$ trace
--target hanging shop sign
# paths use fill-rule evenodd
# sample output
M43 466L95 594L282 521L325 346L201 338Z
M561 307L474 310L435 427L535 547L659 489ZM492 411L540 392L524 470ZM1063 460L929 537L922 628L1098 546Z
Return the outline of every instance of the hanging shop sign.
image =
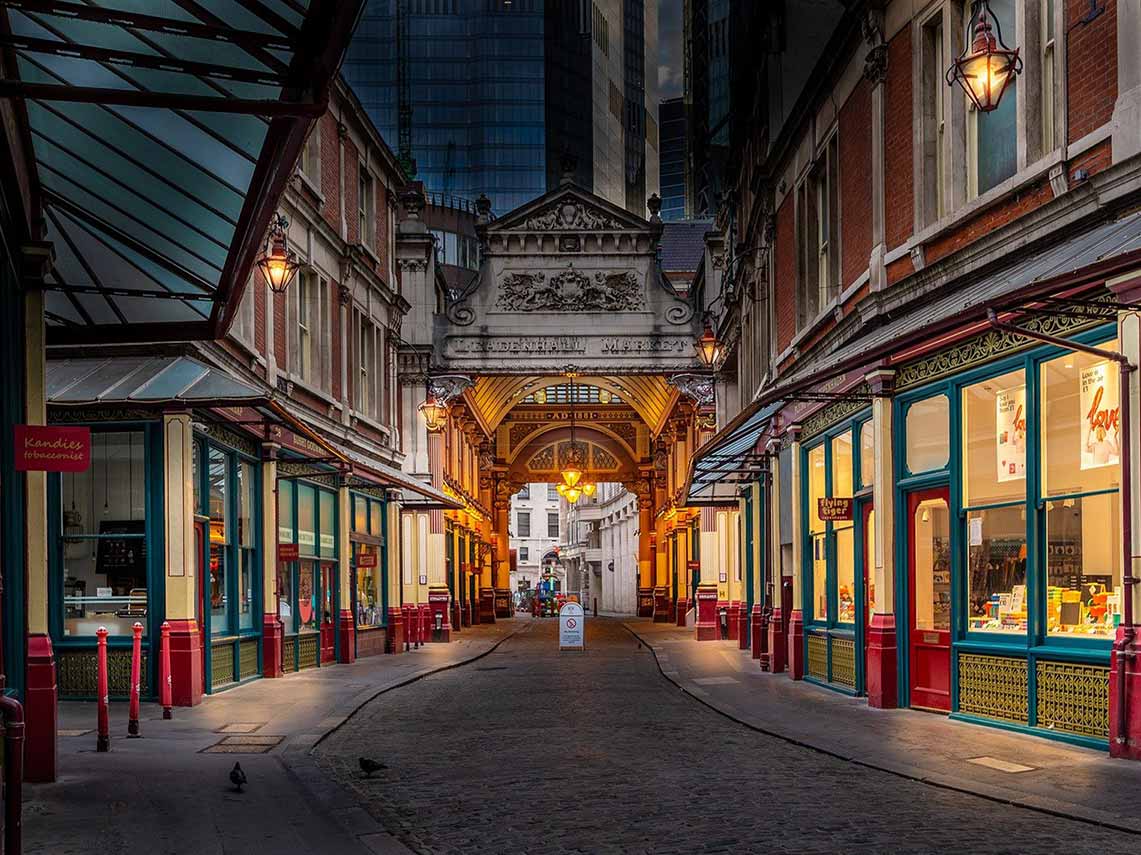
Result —
M851 497L819 497L818 502L818 516L820 520L826 522L849 521L853 520L853 501Z
M1003 482L1026 479L1026 426L1025 385L1006 390L1000 390L996 396L996 425L997 439L996 452L997 482Z
M377 553L362 553L357 554L356 566L359 568L375 568L377 565Z
M299 560L299 546L295 543L279 543L277 548L278 562L290 562Z
M585 617L583 608L578 602L568 601L559 609L559 650L584 650L584 635Z
M696 560L688 560L687 563L687 569L691 571L700 569L700 561Z
M1080 381L1080 402L1082 419L1081 448L1081 469L1085 470L1120 464L1120 410L1117 375L1108 361L1103 361L1082 369Z
M91 458L91 438L90 429L86 427L62 427L31 425L14 425L14 463L16 471L81 472L90 468Z

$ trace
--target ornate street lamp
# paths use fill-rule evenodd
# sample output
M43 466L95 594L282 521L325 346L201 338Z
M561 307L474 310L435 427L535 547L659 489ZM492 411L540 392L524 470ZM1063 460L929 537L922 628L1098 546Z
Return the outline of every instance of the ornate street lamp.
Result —
M566 489L563 494L564 498L566 498L569 503L574 504L582 497L582 490L577 487L571 486Z
M428 397L418 408L425 419L427 430L433 432L441 430L446 425L448 406L433 394L429 393Z
M423 415L429 432L439 431L445 427L450 401L458 396L472 384L471 378L462 375L439 375L428 378L426 399L417 409Z
M1006 89L1023 68L1018 48L1010 49L1003 42L999 20L990 8L988 0L974 0L967 31L966 46L963 52L948 69L946 79L949 85L959 84L980 112L990 112L996 109Z
M695 346L698 358L706 368L713 368L720 358L722 350L722 344L713 331L710 318L706 315L703 333L695 342Z
M284 293L300 267L296 253L288 248L287 231L289 223L287 218L280 214L275 214L270 224L264 249L257 259L256 263L269 285L270 289L273 293Z
M583 476L586 462L586 451L575 439L575 400L577 396L577 388L572 381L570 385L571 408L570 413L570 441L560 455L561 474L565 485L569 489L575 489ZM578 496L572 499L564 492L563 496L573 503L577 500Z
M594 497L596 490L596 485L592 482L583 482L581 485L581 492L587 497Z

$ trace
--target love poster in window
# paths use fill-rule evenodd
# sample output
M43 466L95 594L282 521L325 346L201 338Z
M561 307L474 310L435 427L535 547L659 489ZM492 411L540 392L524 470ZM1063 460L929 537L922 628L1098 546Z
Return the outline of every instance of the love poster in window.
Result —
M1101 361L1083 369L1080 376L1081 436L1081 469L1085 470L1119 464L1120 412L1117 375L1108 361Z
M997 392L996 399L996 447L997 481L1001 483L1025 478L1026 466L1026 428L1025 385Z

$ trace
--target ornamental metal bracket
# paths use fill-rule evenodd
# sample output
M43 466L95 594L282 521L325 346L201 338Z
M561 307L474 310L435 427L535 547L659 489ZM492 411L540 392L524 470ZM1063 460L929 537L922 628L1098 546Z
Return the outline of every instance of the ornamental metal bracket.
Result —
M699 407L711 406L714 402L714 378L712 374L691 373L679 373L670 377L668 382L683 394L697 403Z
M439 403L445 406L473 385L472 379L466 375L454 374L439 374L429 376L427 380L428 394Z

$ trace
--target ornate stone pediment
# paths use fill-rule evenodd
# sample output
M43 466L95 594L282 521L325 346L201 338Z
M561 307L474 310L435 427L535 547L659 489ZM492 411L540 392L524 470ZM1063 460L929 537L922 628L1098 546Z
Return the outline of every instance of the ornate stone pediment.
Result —
M496 308L503 311L522 312L576 312L603 311L607 312L638 311L644 308L644 295L636 274L632 271L584 273L574 269L568 269L548 277L542 273L507 273L501 278Z
M623 229L624 225L614 218L601 211L571 196L566 196L527 218L524 223L524 229L535 231L605 231Z

